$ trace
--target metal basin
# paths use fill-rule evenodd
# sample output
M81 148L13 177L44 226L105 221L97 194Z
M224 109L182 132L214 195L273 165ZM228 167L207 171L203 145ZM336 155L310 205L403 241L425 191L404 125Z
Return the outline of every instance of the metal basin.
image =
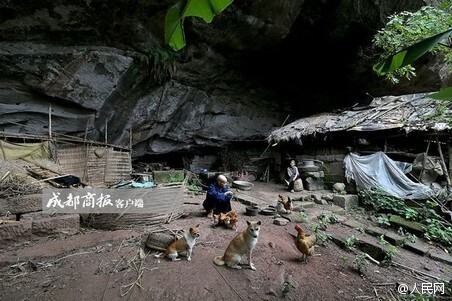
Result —
M245 181L233 181L233 187L237 188L241 190L245 190L246 191L251 190L254 185L255 184Z

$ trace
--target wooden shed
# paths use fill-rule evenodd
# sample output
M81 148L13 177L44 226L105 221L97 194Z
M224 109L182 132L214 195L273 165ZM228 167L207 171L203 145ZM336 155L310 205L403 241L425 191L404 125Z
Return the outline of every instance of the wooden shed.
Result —
M388 96L376 98L367 106L356 106L337 112L320 114L299 119L270 133L267 139L270 144L278 147L280 151L286 153L300 161L306 159L316 159L324 162L326 177L331 182L343 180L343 174L342 161L346 154L351 151L366 154L382 151L394 159L408 162L413 160L420 153L441 157L445 168L448 164L450 172L452 165L452 102L442 101L429 98L427 93L397 96Z

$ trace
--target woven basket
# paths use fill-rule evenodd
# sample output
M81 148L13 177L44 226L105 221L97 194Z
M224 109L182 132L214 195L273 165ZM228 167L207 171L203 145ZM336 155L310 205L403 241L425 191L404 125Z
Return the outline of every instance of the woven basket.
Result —
M151 248L152 249L160 251L164 251L165 250L167 246L180 237L182 236L180 235L175 235L168 232L166 233L150 233L147 238L145 243L147 247Z

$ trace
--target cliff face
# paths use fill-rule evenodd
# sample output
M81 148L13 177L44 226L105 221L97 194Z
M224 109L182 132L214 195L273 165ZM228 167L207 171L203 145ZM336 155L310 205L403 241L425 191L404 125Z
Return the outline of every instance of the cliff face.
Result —
M135 155L157 154L223 145L231 141L262 139L290 113L292 118L345 106L364 99L365 92L375 95L408 93L436 90L451 78L438 71L444 66L427 63L417 79L394 88L376 78L367 62L358 54L369 45L372 36L384 23L388 15L401 10L413 10L425 5L424 1L381 1L247 0L237 1L210 24L191 18L184 21L188 46L176 54L162 45L164 15L169 6L168 1L107 1L103 0L81 1L60 0L56 1L29 0L25 1L8 1L0 7L0 130L15 133L47 134L49 104L52 111L52 131L82 136L88 128L88 138L103 141L106 130L109 143L128 145L132 128Z

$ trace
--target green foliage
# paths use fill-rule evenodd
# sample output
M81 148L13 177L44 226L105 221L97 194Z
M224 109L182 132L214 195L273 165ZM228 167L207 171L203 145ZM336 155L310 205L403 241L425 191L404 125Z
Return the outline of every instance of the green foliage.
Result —
M438 92L430 94L429 97L435 99L439 100L443 100L452 101L452 87L448 87L443 89Z
M356 255L353 264L354 262L354 266L360 275L361 274L367 270L368 262L365 254L361 253L363 254Z
M307 223L309 221L309 217L303 212L299 212L300 219L301 223Z
M187 190L191 192L196 195L204 194L204 192L201 186L197 183L190 183L190 184L186 186Z
M418 239L416 235L403 231L405 230L401 227L400 227L397 232L399 232L397 233L403 236L407 238L406 239L412 243L415 243L417 240Z
M405 202L401 199L390 196L386 194L383 190L377 188L375 189L369 189L363 190L358 193L363 200L364 204L372 206L375 211L388 210L399 214L404 215L404 211L406 207Z
M354 235L350 235L352 236L347 237L345 241L345 245L347 248L348 249L352 249L356 247L356 244L358 240Z
M409 233L407 233L406 236L408 240L412 243L416 243L416 242L418 238L416 235Z
M432 240L446 242L448 246L452 246L452 227L444 227L443 223L436 219L428 219L426 220L427 226L425 227L426 233L425 231L424 235L427 239Z
M378 224L386 225L389 226L391 225L389 221L389 219L387 215L380 215L376 217Z
M398 83L401 77L409 79L416 75L415 70L410 64L428 51L435 53L442 52L445 56L445 62L452 62L452 49L445 45L439 43L448 37L452 32L452 10L451 1L447 0L440 6L436 7L425 6L413 13L406 11L390 16L387 25L375 35L373 41L374 46L382 50L380 57L382 61L374 66L374 70L394 83Z
M452 102L450 101L445 101L440 103L439 103L432 112L431 114L426 115L421 118L426 121L427 121L431 120L435 122L443 122L451 125L452 123ZM441 96L439 97L444 97L445 100L449 97L452 101L452 88L450 88L450 97L445 94L441 92L448 89L445 89L437 93Z
M318 216L317 217L319 221L319 227L322 229L326 229L328 224L334 224L338 222L338 217L336 214L332 213L330 214L322 214Z
M412 208L407 206L403 200L388 196L382 191L378 189L370 189L359 192L359 193L362 198L364 203L372 206L375 211L390 211L398 214L406 218L415 221L428 223L428 225L425 230L424 237L429 240L437 241L443 244L448 248L452 248L452 228L450 223L444 222L441 217L435 210L438 206L437 202L429 201L422 202L422 208ZM378 223L386 223L384 218L377 217Z
M317 244L322 245L326 244L324 243L331 240L332 240L332 238L331 234L327 233L324 231L320 230L317 228L315 228L315 231L314 231L317 238Z
M219 14L232 3L233 0L181 0L169 9L165 17L165 27L164 31L165 35L165 43L169 45L173 50L177 51L183 48L186 44L183 26L183 24L185 17L198 17L203 19L207 23L211 23L214 17Z
M389 243L384 239L384 235L381 235L380 238L379 242L385 249L385 257L382 262L383 264L387 265L392 262L393 258L397 251L397 247Z
M418 211L412 208L406 207L404 210L404 214L406 219L408 220L412 220L416 221L417 220L419 215Z
M185 177L184 173L176 173L172 174L167 174L163 179L162 183L181 183L184 181Z
M282 296L283 298L289 293L292 288L295 288L293 284L287 281L285 281L282 286Z
M167 81L171 79L176 72L177 68L177 59L175 54L171 51L165 50L159 47L154 47L146 52L139 55L140 62L147 67L148 74L152 82L157 85L160 85Z
M341 256L340 258L342 262L342 264L346 265L346 263L347 265L349 261L349 257L345 256Z

